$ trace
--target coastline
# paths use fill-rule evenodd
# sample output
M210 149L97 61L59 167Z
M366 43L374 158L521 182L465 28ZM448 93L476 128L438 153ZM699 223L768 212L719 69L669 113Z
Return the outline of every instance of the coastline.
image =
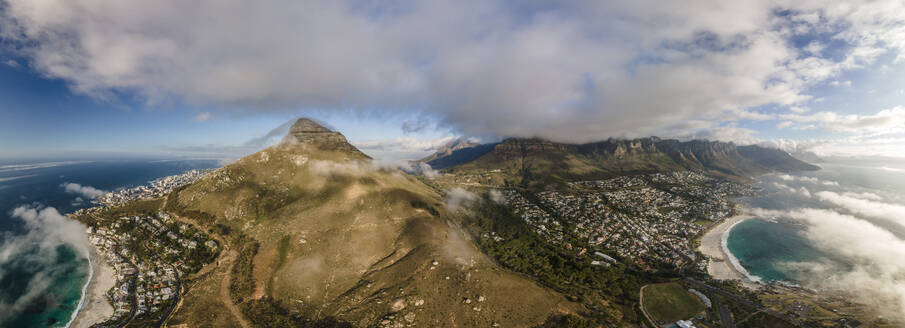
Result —
M72 321L66 326L73 328L86 328L96 323L102 322L113 315L114 311L112 306L108 301L106 295L106 291L115 286L115 271L107 262L105 256L100 253L91 245L89 245L90 249L89 254L89 261L91 273L89 280L84 289L84 294L77 311L73 316Z
M718 224L703 235L698 250L710 259L707 266L707 271L710 276L718 280L739 280L743 286L750 289L759 289L761 286L755 277L751 277L740 265L737 260L728 249L727 244L727 239L730 231L737 224L746 220L754 218L752 215L744 214L740 214L728 218Z

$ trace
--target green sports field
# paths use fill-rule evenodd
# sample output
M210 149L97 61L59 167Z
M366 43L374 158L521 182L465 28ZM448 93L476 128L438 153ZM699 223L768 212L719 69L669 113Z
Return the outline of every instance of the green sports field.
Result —
M643 290L643 305L649 314L656 320L665 323L688 319L705 310L705 307L699 298L687 291L688 290L677 282L648 285Z

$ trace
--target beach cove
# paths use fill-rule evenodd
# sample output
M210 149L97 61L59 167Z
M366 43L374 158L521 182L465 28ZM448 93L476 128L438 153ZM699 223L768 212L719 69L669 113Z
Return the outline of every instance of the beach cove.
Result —
M728 218L718 223L705 233L701 238L698 250L703 254L709 258L707 269L708 274L715 279L720 280L739 280L745 288L755 289L761 288L757 278L751 277L729 250L727 244L730 233L734 226L746 220L753 219L754 216L746 214L740 214Z
M115 270L106 262L106 257L98 253L97 250L92 248L90 252L91 260L91 268L92 272L91 277L86 287L78 312L74 314L74 318L69 327L76 328L86 328L98 323L102 322L113 315L114 310L106 296L106 292L115 286Z

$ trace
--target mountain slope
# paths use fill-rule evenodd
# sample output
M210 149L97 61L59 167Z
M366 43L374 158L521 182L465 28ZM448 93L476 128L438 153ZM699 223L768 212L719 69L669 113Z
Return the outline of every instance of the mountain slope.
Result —
M567 301L564 296L522 277L499 268L483 254L460 228L455 214L445 210L443 195L412 177L396 170L377 167L363 154L345 141L343 136L302 118L281 144L249 156L220 169L172 197L183 215L205 218L228 234L230 248L239 255L229 272L230 297L253 324L315 320L336 320L358 326L490 326L495 323L511 326L535 326L554 315L587 311L579 304ZM214 303L190 299L208 294L190 291L186 295L186 304L174 316L173 322L197 325L189 314L200 309L189 305ZM202 278L198 286L213 285ZM221 275L211 275L209 279L223 279Z

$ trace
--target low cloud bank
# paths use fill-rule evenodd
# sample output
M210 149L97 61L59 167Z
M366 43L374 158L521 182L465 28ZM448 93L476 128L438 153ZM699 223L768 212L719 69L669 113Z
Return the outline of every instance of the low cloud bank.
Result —
M418 162L420 163L404 166L403 169L405 171L413 174L422 175L430 179L434 179L442 175L438 171L434 170L429 164L422 162Z
M477 195L473 193L462 188L457 188L450 189L447 193L447 202L446 204L449 211L454 212L458 211L477 199Z
M860 198L850 196L829 191L822 191L815 194L817 198L825 202L831 203L855 214L888 221L901 225L905 228L905 206Z
M850 186L823 178L778 174L775 180L765 182L769 186L774 186L777 194L770 196L775 202L769 200L760 206L778 206L774 208L756 208L750 210L753 215L760 217L778 217L788 219L801 224L800 235L824 255L814 258L776 264L795 280L805 286L826 292L840 292L850 296L853 301L872 307L881 315L905 321L905 241L905 205L894 202L896 198L886 189L873 189L866 184L846 190ZM793 204L788 199L796 199Z
M16 286L0 295L0 324L19 314L40 297L51 297L46 291L55 284L53 283L72 273L59 269L60 246L69 246L75 251L75 255L80 258L87 256L87 236L83 225L62 215L54 207L28 206L20 206L12 211L11 216L23 221L25 234L13 234L8 232L4 235L0 244L0 282L9 279L16 279Z
M905 241L897 237L892 233L865 220L852 216L825 209L804 208L791 211L754 210L755 214L763 216L779 216L793 219L806 225L802 234L817 247L840 258L849 265L842 266L827 260L817 260L813 262L786 264L799 272L797 279L801 280L804 285L822 290L845 292L859 302L875 308L887 315L893 315L905 320L905 280L902 274L905 270Z
M107 191L102 190L89 186L84 186L80 184L76 183L67 182L60 185L67 193L79 195L90 199L94 199L103 195L107 193Z

